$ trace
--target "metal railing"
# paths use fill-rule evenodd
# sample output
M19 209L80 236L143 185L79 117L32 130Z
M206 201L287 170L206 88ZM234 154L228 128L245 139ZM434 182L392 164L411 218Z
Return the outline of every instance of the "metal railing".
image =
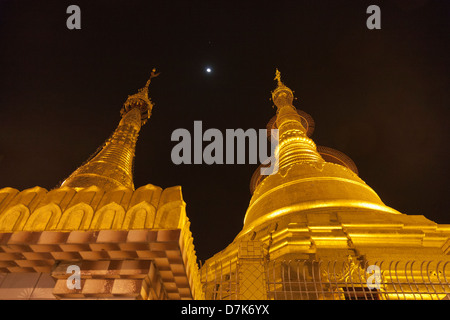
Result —
M201 279L206 299L217 300L234 300L257 299L282 300L437 300L450 299L450 261L379 261L371 262L358 260L349 256L346 260L323 261L318 260L265 261L257 259L243 262L237 259L212 265L203 265L201 269Z

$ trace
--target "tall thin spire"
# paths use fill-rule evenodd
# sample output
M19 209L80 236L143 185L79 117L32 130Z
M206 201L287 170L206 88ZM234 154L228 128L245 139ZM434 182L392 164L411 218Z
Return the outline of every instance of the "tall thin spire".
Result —
M129 96L125 102L121 110L121 115L123 116L133 108L138 108L141 112L141 117L142 125L146 123L149 118L150 118L153 105L148 95L148 89L152 78L156 77L161 73L156 73L156 69L153 69L151 73L150 77L147 81L145 86L137 91L139 92Z
M277 118L276 122L279 132L279 145L278 149L279 165L280 170L298 162L324 162L317 150L315 143L307 136L306 131L301 122L301 118L293 104L294 95L291 89L286 86L281 80L281 74L277 68L274 80L277 80L277 87L272 93L272 99L277 108Z
M342 154L335 153L327 149L318 150L313 140L309 138L308 133L309 124L306 120L293 105L294 96L293 91L281 81L281 74L277 69L275 79L278 85L272 93L272 99L277 109L276 121L270 125L278 130L279 142L274 154L278 161L278 170L275 174L263 176L257 171L252 178L251 185L252 197L244 219L244 228L240 235L246 234L255 228L260 228L267 223L286 221L294 221L294 217L299 217L301 213L321 211L325 208L336 208L336 210L345 210L357 208L364 212L372 210L393 213L399 213L393 209L385 206L375 191L368 186L360 177L345 164L345 159L338 164L329 157L334 155L342 160Z
M122 118L117 128L98 153L72 173L61 185L76 188L85 188L94 185L106 191L114 189L118 187L126 187L134 190L133 175L132 173L136 142L141 128L147 121L150 118L153 104L148 96L148 89L151 79L159 75L154 68L150 77L145 86L135 94L128 96L120 112Z

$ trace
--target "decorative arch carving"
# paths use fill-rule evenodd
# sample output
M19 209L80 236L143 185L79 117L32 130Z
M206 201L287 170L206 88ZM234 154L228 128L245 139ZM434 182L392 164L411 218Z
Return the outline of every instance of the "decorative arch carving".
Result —
M17 189L16 189L8 187L0 189L0 212L5 208L6 208L9 203L19 192Z
M180 200L176 200L178 201L173 201L166 203L160 207L158 209L156 217L155 222L154 228L181 228L185 221L186 217L186 213L185 209L186 205L184 201Z
M127 211L123 224L123 229L146 229L153 228L156 214L156 208L148 202L144 201L135 205Z
M53 203L48 204L39 208L32 213L26 223L23 229L25 231L35 231L54 230L57 226L58 223L61 218L61 210L59 206Z
M181 228L185 222L186 216L186 212L185 210L186 204L183 200L180 186L173 186L175 187L166 188L163 192L159 203L155 221L154 228Z
M17 204L6 211L0 214L0 231L9 232L19 230L21 231L30 215L30 212L28 208L22 204Z
M120 229L122 225L125 215L125 211L123 207L116 203L112 202L104 206L95 213L92 220L90 227L91 230L102 230L107 229L109 230Z
M85 203L79 203L64 211L64 212L57 226L57 230L85 230L89 229L90 224L92 220L93 214L93 210L91 206Z

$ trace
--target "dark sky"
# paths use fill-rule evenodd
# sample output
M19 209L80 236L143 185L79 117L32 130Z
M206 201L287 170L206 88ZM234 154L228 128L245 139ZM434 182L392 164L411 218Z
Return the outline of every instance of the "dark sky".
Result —
M171 133L178 128L185 128L192 132L194 120L202 120L204 129L264 128L275 112L269 99L276 66L281 70L283 81L297 94L296 107L308 112L315 119L316 129L312 137L317 144L338 149L352 158L358 167L361 178L376 191L386 204L404 213L424 215L437 223L450 223L448 185L450 78L450 1L374 1L321 0L313 1L57 1L0 1L0 187L13 187L21 190L36 186L52 189L92 154L114 130L120 119L119 111L126 98L144 85L153 66L163 73L151 83L150 94L155 105L151 119L142 129L136 150L135 183L137 187L150 183L164 188L176 185L182 185L198 257L203 260L226 247L242 228L244 215L250 199L249 182L256 165L174 165L171 161ZM66 9L71 3L81 7L81 30L68 30ZM368 30L366 9L371 3L381 7L381 30ZM208 66L214 70L210 75L204 71Z

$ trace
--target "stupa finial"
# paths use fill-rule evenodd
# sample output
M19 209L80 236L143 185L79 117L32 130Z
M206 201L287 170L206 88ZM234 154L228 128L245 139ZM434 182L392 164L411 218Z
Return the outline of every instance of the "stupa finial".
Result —
M292 90L285 85L281 80L281 75L280 70L276 69L274 81L275 79L277 82L277 87L272 93L272 99L275 104L278 108L287 104L292 106L292 102L294 98Z
M278 86L284 85L283 84L281 80L281 74L279 70L277 68L276 71L274 80L278 80L277 81Z
M138 90L138 92L132 95L128 96L128 97L121 110L121 115L123 116L128 113L131 109L136 108L140 109L141 115L141 125L145 124L150 117L153 106L154 106L150 99L148 95L148 89L151 82L151 79L157 77L160 73L156 73L156 69L153 67L151 74L144 87Z

